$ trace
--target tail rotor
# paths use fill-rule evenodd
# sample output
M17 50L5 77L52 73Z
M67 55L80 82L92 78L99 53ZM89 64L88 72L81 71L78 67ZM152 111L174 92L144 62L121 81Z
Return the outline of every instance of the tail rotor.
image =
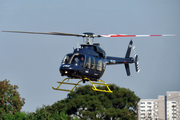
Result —
M138 59L139 61L138 56L136 53L136 49L134 45L133 47L133 51L135 56L134 64L135 62L135 69L138 74L140 71L140 69Z

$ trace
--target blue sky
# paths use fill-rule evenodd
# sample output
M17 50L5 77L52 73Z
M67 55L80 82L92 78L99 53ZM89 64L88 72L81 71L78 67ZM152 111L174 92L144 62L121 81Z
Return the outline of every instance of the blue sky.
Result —
M148 1L140 0L132 1L128 0L124 1L120 0L115 0L111 1L107 0L93 0L89 1L79 0L73 1L51 0L18 0L14 1L6 0L0 0L0 31L5 30L16 30L40 32L48 32L52 31L56 32L75 33L80 34L86 32L92 32L96 34L178 34L179 36L171 37L121 38L97 38L93 41L100 43L101 47L105 50L107 55L111 56L124 57L126 52L129 41L132 39L136 47L136 51L139 56L139 60L141 71L137 75L134 65L130 65L133 77L127 77L125 70L124 65L107 66L104 74L102 78L106 83L119 85L117 86L128 88L133 91L142 99L156 99L158 95L165 95L167 91L180 91L180 67L179 63L180 59L180 49L179 47L180 41L180 0L154 0ZM83 38L62 36L39 35L8 33L0 32L0 54L1 58L0 65L0 80L9 79L11 84L15 84L19 86L18 90L21 97L26 99L25 104L21 110L31 112L35 111L37 107L42 107L42 105L51 105L55 102L63 99L67 97L68 92L59 91L55 91L51 88L57 86L57 81L61 81L66 77L61 77L58 69L63 58L66 53L71 53L78 43L83 43Z

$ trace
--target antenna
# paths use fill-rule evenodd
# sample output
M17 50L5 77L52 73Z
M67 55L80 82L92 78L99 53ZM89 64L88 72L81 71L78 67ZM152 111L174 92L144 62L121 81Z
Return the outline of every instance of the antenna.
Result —
M80 47L79 46L79 42L77 42L77 50L78 52Z

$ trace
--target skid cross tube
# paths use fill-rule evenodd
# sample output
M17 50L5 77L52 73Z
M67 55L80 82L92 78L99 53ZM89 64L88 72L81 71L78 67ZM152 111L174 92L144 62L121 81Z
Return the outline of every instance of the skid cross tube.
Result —
M61 84L56 88L52 87L54 90L58 90L62 91L73 92L73 91L77 85L81 82L83 81L81 79L78 83L74 84L76 83L71 83L63 82L68 79L70 78L67 78L65 79L61 82L56 82ZM60 89L58 88L63 84L76 85L71 89L73 90Z
M69 78L64 79L62 82L56 82L60 84L59 85L57 88L51 87L55 90L59 90L62 91L73 92L73 91L79 83L85 80L85 81L91 81L89 82L93 85L92 90L102 92L106 92L113 93L113 90L112 92L108 86L111 86L107 84L102 80L97 80L97 82L101 82L103 83L93 83L92 80L90 80L90 79L85 77L85 78L82 79L76 83L72 83L64 82L65 81L68 79L71 79ZM70 90L64 89L60 89L60 86L63 84L74 85L74 87ZM95 84L97 85L101 85L106 86L108 90L101 90L96 88Z
M103 82L105 84L100 83L93 83L90 79L86 78L83 79L85 79L89 81L90 81L90 82L93 86L92 90L93 89L95 91L106 92L113 93L113 90L112 92L108 86L111 86L107 84L106 84L107 83L102 80L96 80L99 82ZM109 90L103 90L97 89L95 85L94 84L106 86L108 89Z

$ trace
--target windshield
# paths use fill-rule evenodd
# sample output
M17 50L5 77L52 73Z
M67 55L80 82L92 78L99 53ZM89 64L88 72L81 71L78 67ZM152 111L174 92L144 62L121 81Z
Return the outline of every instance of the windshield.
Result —
M73 54L67 54L62 61L61 65L65 64L69 64L69 62Z
M84 65L85 59L85 55L81 54L75 54L72 59L71 62L71 64L73 64L77 66L79 65L79 66L83 67Z

